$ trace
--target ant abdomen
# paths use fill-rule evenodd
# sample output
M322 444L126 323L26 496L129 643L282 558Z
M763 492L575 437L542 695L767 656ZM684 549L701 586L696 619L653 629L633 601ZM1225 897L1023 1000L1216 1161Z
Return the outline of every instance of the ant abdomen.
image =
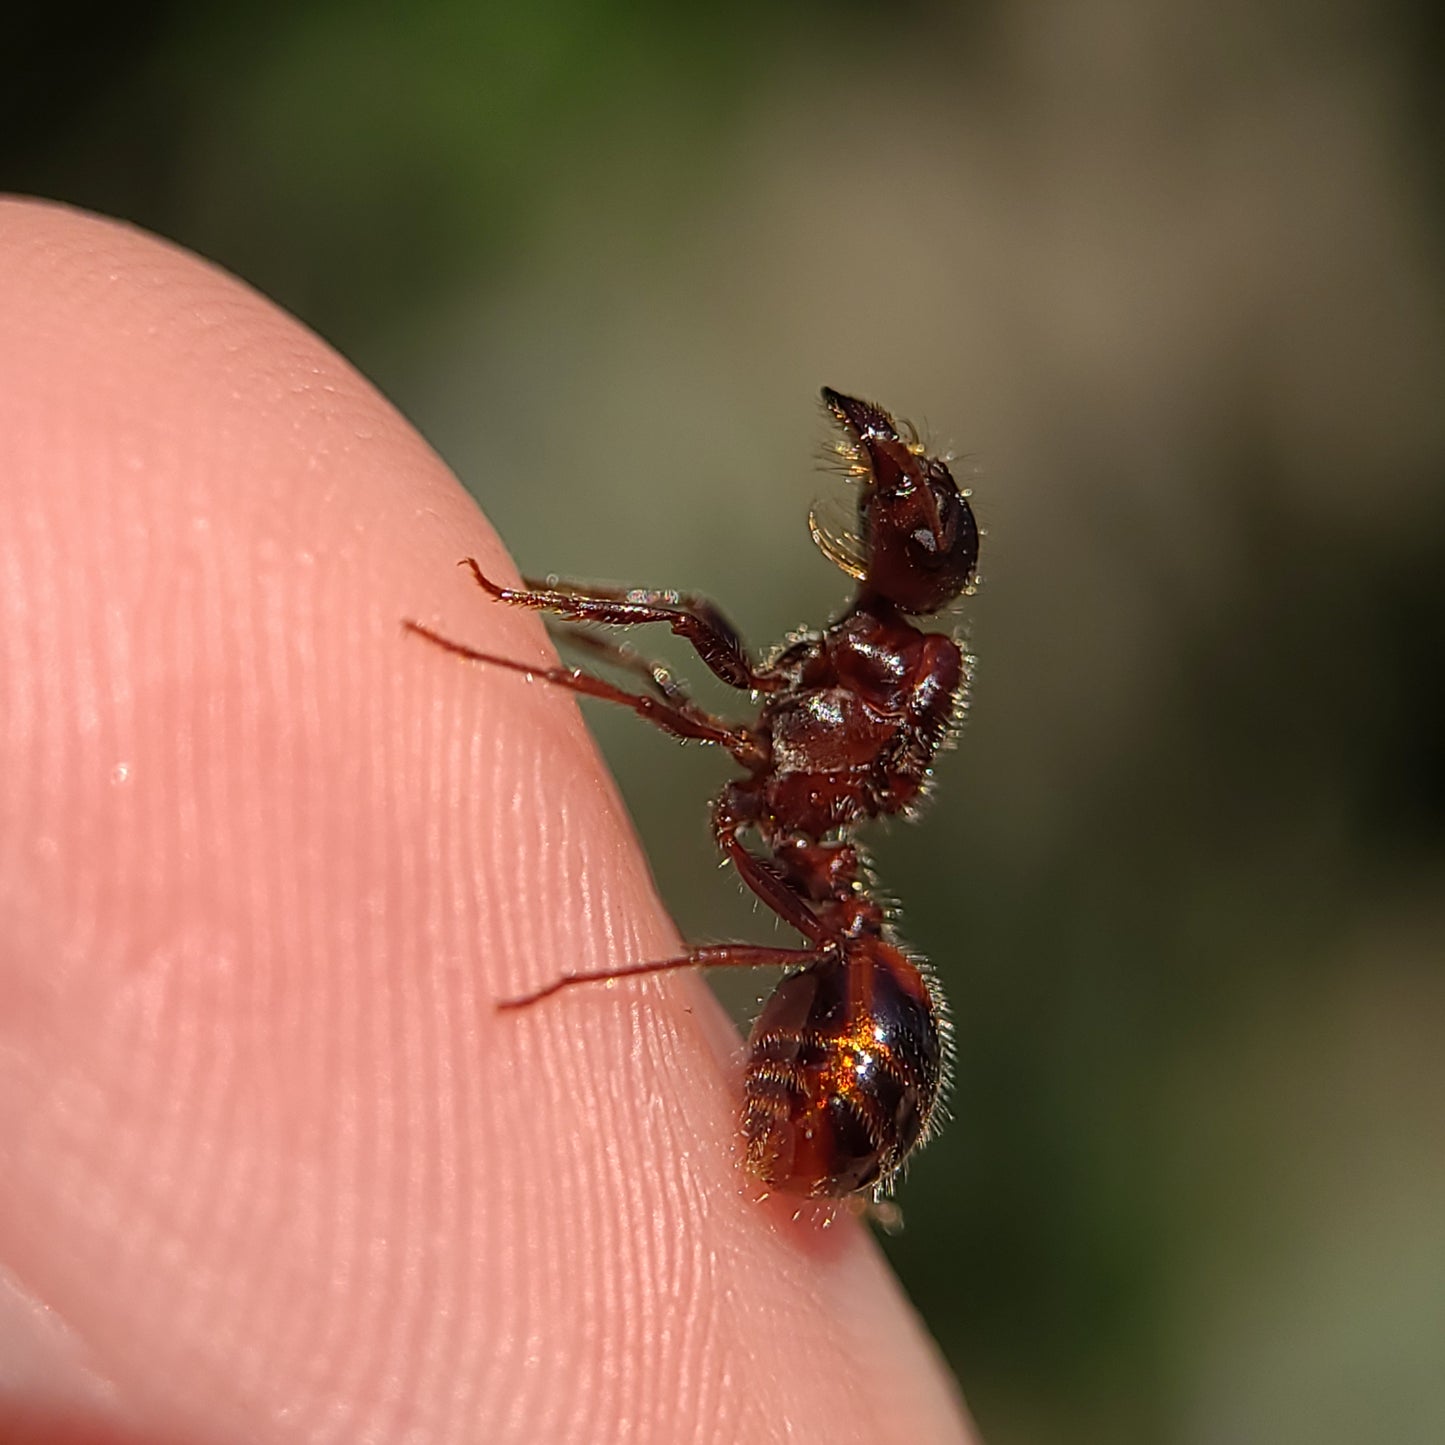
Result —
M749 1171L767 1185L789 1194L841 1198L888 1180L927 1131L937 1101L945 1056L937 1005L921 972L898 948L879 939L859 939L782 980L764 1006L750 1034L743 1117Z

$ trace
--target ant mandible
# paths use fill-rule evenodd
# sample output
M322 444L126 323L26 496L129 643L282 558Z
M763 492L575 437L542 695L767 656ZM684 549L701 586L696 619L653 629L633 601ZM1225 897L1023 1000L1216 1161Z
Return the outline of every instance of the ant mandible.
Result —
M683 956L600 971L563 973L540 990L498 1005L518 1009L576 984L698 966L790 966L751 1028L742 1121L748 1171L769 1187L796 1195L839 1199L869 1188L880 1198L935 1123L950 1052L946 1008L931 968L897 940L885 907L870 895L868 869L852 835L866 819L908 813L923 798L934 758L963 711L969 661L952 635L923 632L910 619L934 615L973 589L980 537L971 508L946 465L881 408L824 387L821 397L844 435L836 450L860 488L857 535L835 535L810 515L810 531L820 551L858 583L852 603L820 633L797 635L763 663L754 663L735 629L709 600L672 592L528 582L520 589L498 585L466 558L477 585L498 601L584 623L623 627L662 622L687 641L718 679L761 700L757 721L743 726L714 717L692 701L667 670L591 633L573 639L643 679L648 693L635 694L578 668L540 667L470 649L410 620L405 627L456 656L537 677L575 692L623 704L665 732L727 749L746 775L727 784L712 807L716 843L749 888L807 942L801 949L733 944L691 947ZM761 843L761 854L744 845L745 832Z

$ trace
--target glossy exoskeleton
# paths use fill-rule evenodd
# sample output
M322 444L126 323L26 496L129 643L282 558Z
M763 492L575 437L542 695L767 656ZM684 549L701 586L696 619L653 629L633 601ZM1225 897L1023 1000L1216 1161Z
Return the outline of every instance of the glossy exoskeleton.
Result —
M927 965L897 940L884 907L870 893L868 873L852 835L869 818L907 813L921 800L935 757L964 706L968 660L952 635L922 631L911 619L936 614L973 588L979 534L972 511L947 467L879 407L825 388L822 399L843 433L837 451L858 487L857 534L837 535L810 517L813 540L857 585L852 602L822 633L797 636L766 662L755 663L724 616L706 599L671 592L531 583L517 589L498 585L467 559L476 583L497 600L579 622L620 627L662 622L689 642L713 674L761 701L755 722L736 725L713 716L694 703L665 669L589 632L573 639L644 679L648 691L636 694L577 668L542 668L470 649L412 621L409 629L462 658L516 670L583 694L622 703L668 733L725 747L742 769L712 805L712 826L718 845L750 889L806 940L801 949L729 944L692 947L683 956L590 973L563 973L542 989L501 1006L517 1008L579 983L694 966L787 965L795 969L775 988L751 1030L742 1121L748 1171L778 1191L828 1199L886 1187L935 1122L948 1059L947 1023L941 994Z

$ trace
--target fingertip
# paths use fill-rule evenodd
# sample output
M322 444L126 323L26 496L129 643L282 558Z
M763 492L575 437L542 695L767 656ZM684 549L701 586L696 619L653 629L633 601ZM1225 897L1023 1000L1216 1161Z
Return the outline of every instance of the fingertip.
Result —
M701 1439L962 1439L952 1388L867 1239L846 1222L826 1250L805 1248L786 1211L759 1209L738 1165L736 1043L694 978L580 988L508 1015L494 1005L559 973L668 956L679 948L616 795L569 696L446 654L404 623L524 660L550 656L539 623L490 598L457 563L474 555L488 576L512 576L500 544L441 463L367 381L296 322L216 268L127 228L52 207L0 204L0 303L13 343L0 352L0 448L10 477L0 538L0 670L11 690L0 733L11 794L0 829L6 886L0 899L0 1131L12 1165L0 1205L0 1246L34 1295L84 1334L92 1365L159 1435L223 1423L234 1439L305 1438L326 1428L359 1438L591 1440L628 1421L637 1439L676 1440L681 1420Z

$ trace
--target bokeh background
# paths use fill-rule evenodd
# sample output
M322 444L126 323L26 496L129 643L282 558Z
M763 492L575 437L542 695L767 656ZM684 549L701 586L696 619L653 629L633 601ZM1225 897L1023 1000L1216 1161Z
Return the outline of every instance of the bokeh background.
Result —
M839 604L844 582L808 545L805 508L840 483L818 470L820 383L860 392L912 417L959 455L987 531L983 587L965 613L979 668L971 721L923 821L877 839L883 877L905 901L907 936L938 963L955 1003L960 1058L951 1129L916 1165L902 1198L908 1227L885 1245L962 1381L987 1441L1434 1445L1445 1437L1445 289L1442 273L1442 32L1435 7L1383 0L1012 0L696 5L434 0L403 7L273 3L26 8L8 15L0 120L0 187L60 197L150 226L235 270L312 324L374 377L473 488L524 569L711 592L760 646ZM771 937L771 927L715 868L702 805L725 768L603 711L593 717L681 927L695 937ZM767 980L730 991L744 1013Z

